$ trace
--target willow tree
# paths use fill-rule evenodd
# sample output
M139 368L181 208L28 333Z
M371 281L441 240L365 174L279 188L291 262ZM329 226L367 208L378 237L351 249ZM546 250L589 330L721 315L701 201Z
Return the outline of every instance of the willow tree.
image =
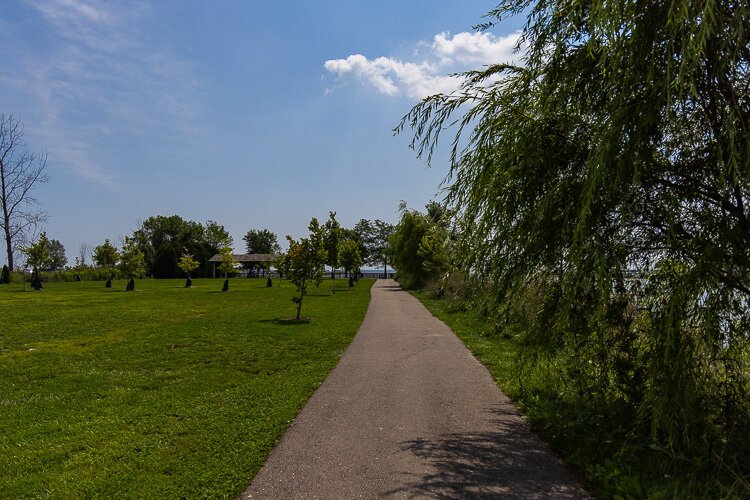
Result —
M413 129L412 148L430 160L443 130L454 128L447 200L464 226L464 266L484 286L491 287L504 324L518 320L523 312L513 306L534 295L534 310L524 314L526 341L533 359L553 357L561 379L574 386L583 399L601 399L633 419L670 456L705 456L720 462L747 452L745 437L750 431L750 310L750 159L750 6L737 0L653 2L643 1L517 0L500 3L480 29L491 29L495 21L524 12L528 17L519 42L521 65L498 64L464 74L463 85L452 94L431 96L410 110L396 130Z

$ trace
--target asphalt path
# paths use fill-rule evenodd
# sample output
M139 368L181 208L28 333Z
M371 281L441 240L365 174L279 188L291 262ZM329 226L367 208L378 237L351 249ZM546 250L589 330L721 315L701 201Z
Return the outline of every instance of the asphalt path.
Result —
M561 463L531 431L517 409L499 389L487 369L476 360L453 332L392 280L379 280L372 289L372 299L362 326L341 361L307 403L241 498L283 499L396 498L584 498L588 497Z

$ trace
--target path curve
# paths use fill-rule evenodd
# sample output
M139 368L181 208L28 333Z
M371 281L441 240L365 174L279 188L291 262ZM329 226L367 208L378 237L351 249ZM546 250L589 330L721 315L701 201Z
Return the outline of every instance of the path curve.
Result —
M519 498L584 498L588 497L560 462L530 430L517 409L499 389L486 368L477 361L452 331L392 280L380 280L372 287L372 299L362 326L341 361L307 403L242 497L247 498Z

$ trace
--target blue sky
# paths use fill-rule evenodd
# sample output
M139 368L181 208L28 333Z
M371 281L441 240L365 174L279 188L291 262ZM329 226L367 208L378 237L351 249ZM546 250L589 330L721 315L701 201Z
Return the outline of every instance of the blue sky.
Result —
M310 217L326 218L329 210L337 211L339 222L349 227L362 217L396 222L400 199L417 209L436 196L448 168L441 156L430 169L408 149L409 134L393 138L391 130L420 98L456 87L453 72L511 60L521 20L509 20L484 35L470 29L494 3L474 1L287 1L265 2L184 1L4 0L0 16L0 51L4 68L0 75L0 111L13 114L26 126L26 139L32 150L47 150L50 181L35 192L43 210L48 211L47 235L64 243L71 263L81 243L96 245L131 233L142 218L176 214L194 221L216 220L231 232L238 252L243 248L241 237L250 228L267 228L280 235L303 236Z

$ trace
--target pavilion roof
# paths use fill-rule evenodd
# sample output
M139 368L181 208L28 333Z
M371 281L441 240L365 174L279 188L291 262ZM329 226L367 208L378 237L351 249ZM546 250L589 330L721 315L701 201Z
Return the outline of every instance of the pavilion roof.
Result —
M280 256L276 254L233 254L234 260L240 263L254 263L258 262L263 263L267 263L276 261ZM221 254L217 254L212 257L208 260L212 263L217 262L222 262Z

